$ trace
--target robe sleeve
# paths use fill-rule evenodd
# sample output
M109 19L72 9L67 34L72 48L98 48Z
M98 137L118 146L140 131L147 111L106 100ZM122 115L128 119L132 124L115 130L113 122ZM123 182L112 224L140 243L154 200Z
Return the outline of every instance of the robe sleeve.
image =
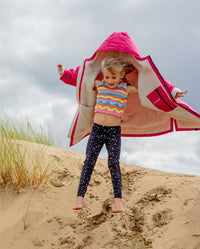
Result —
M176 95L176 94L182 91L180 89L175 87L173 84L166 80L165 81L165 82L169 89L174 99Z
M80 66L76 67L76 69L68 69L64 68L63 74L61 75L60 80L64 82L66 84L73 85L71 86L76 86L77 81L77 77Z

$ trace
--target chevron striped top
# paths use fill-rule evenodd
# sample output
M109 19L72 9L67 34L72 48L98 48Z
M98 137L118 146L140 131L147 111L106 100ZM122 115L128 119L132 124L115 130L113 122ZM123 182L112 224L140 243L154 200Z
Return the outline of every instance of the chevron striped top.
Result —
M107 84L102 82L97 86L97 96L95 108L95 112L100 112L109 114L117 116L122 117L123 114L125 109L128 96L127 88L126 84L122 83L121 83L114 88L109 88Z

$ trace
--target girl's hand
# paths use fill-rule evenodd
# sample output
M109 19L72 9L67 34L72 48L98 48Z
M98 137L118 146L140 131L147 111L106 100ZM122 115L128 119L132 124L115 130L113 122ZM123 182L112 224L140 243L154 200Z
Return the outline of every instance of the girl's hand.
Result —
M94 86L93 90L97 90L97 88L98 84L102 81L96 80L94 82Z
M60 76L63 74L63 68L62 64L58 64L57 66L58 68L58 72Z
M185 91L179 92L177 93L175 97L175 98L184 97L184 93L185 94L189 91L183 90Z
M134 94L138 93L138 89L134 86L127 86L128 94L129 96L129 94L133 94L136 93Z

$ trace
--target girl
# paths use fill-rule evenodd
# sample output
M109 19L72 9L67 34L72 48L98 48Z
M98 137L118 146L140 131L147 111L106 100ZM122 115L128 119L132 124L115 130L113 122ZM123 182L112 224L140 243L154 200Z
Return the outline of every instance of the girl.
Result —
M141 56L133 40L127 32L114 32L104 41L91 57L84 60L82 64L74 69L64 69L60 63L58 66L58 71L60 75L60 79L65 83L76 87L76 96L78 104L77 111L72 122L68 135L70 138L70 147L91 133L87 146L86 157L81 175L77 201L74 207L75 210L82 208L85 193L95 164L100 151L104 143L108 151L108 164L111 174L114 192L114 207L113 212L121 212L123 209L122 205L121 184L121 174L119 166L120 142L120 131L122 128L122 136L134 137L153 136L165 134L169 132L185 130L199 130L200 115L185 103L177 98L183 97L188 91L182 91L163 78L153 62L150 56L142 57ZM132 86L127 86L123 83L125 74L126 62L118 58L127 58L135 67L132 66L133 72L129 74L128 80L139 86L139 94L131 94L126 104L128 94L137 92L136 88ZM102 72L104 76L104 81L99 73L102 60ZM93 89L94 81L98 99ZM94 80L99 78L102 82ZM93 119L94 109L95 105L95 115ZM93 120L94 122L91 132L91 127ZM123 114L125 107L127 111ZM123 116L123 122L121 122L122 114ZM111 59L107 57L116 57Z
M127 100L128 94L137 93L137 88L133 86L127 86L127 84L121 81L126 81L125 75L127 71L127 60L116 57L107 57L102 61L101 68L104 79L102 82L96 80L94 86L97 91L97 96L95 109L94 122L87 146L86 153L86 157L81 174L76 203L73 209L78 210L82 209L83 202L92 173L99 154L104 144L105 144L108 152L108 165L111 175L114 194L114 206L113 213L119 213L123 211L122 202L122 189L120 163L119 164L121 145L121 119L124 112ZM131 70L134 70L133 65Z

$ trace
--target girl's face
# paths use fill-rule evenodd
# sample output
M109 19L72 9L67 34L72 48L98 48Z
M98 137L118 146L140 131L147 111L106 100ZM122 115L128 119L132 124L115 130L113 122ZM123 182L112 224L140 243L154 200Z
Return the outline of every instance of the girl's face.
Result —
M105 68L103 73L104 75L104 79L105 83L110 87L108 88L114 88L120 83L122 76L122 74L118 72L114 73L111 72L106 69Z

